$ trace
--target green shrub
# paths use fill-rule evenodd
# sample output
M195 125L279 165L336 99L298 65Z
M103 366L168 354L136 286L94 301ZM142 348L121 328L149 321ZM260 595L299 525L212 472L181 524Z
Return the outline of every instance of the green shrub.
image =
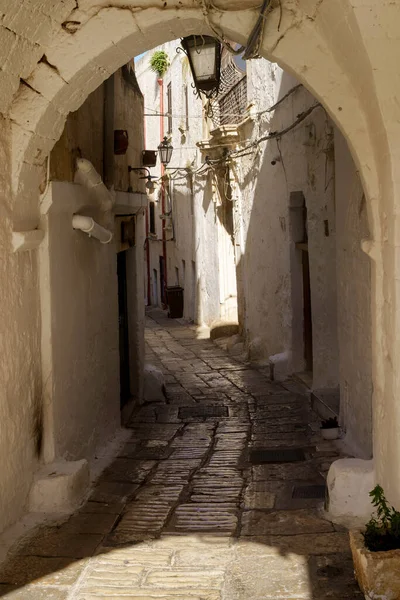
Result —
M373 505L376 509L376 515L372 516L370 520L366 525L365 531L363 534L366 547L371 551L384 551L396 549L400 549L400 512L389 506L383 490L381 486L377 485L369 494Z
M160 78L162 78L170 65L169 60L167 53L163 50L159 50L154 52L150 59L150 66L153 71L157 73Z

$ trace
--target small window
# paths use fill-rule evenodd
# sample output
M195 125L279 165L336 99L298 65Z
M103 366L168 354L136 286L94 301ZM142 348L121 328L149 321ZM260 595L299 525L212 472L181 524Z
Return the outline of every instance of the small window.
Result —
M172 133L172 92L171 83L169 83L167 87L167 104L168 124L168 129L167 133L170 134Z
M149 206L149 230L151 234L156 234L155 223L155 203L150 201Z

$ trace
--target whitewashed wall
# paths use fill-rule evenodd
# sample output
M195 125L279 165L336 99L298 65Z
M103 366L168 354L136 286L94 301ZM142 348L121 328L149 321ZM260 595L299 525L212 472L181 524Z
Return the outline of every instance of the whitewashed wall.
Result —
M220 317L217 241L215 206L211 199L211 190L207 177L201 174L187 175L183 172L173 173L176 167L191 167L194 172L202 163L202 158L196 145L205 135L201 101L193 93L191 75L187 59L184 54L175 52L180 41L174 41L162 45L148 52L136 62L137 77L145 100L146 149L156 149L160 141L160 118L151 115L160 111L160 87L157 81L157 75L151 71L149 64L150 57L155 50L162 49L167 53L171 64L163 78L164 100L164 112L167 112L167 86L171 82L173 114L171 142L174 149L168 172L172 175L170 184L173 221L173 231L166 230L167 241L174 233L174 239L167 242L168 285L181 285L184 289L184 317L195 322L211 324ZM159 184L150 199L156 200L156 236L150 236L150 259L151 303L161 305L159 257L163 254L162 247L161 197ZM188 85L188 118L190 128L186 129L186 118L184 88ZM160 163L150 171L155 175L160 175ZM164 118L164 130L167 135L167 118ZM154 283L155 272L158 279L156 287ZM153 297L156 288L158 299ZM166 199L166 211L170 208Z
M346 441L356 454L369 459L372 455L372 375L371 304L371 266L370 259L361 249L361 242L370 237L364 192L346 143L340 132L335 128L336 208L337 236L338 330L340 357L341 411L341 420L347 432Z
M105 245L83 233L72 229L72 217L74 213L93 211L93 204L86 189L79 185L58 182L52 184L47 194L48 211L44 217L42 224L46 231L46 239L40 250L42 333L42 347L45 411L45 457L47 462L59 457L71 460L92 457L96 449L104 444L115 432L119 425L119 359L118 336L118 306L115 243Z
M291 214L289 202L291 192L303 192L308 213L308 230L313 326L314 387L335 387L338 383L338 360L336 310L335 235L333 163L333 151L330 121L323 110L317 109L307 121L283 136L279 141L271 140L263 143L256 154L243 158L237 169L241 200L241 211L243 228L242 256L238 267L240 292L239 297L244 304L242 325L250 355L257 360L284 353L287 373L304 370L302 342L302 293L294 289L293 271L301 269L301 265L294 262L294 241L291 237ZM294 122L298 115L316 101L303 87L297 90L271 113L258 114L279 101L298 82L275 65L262 60L248 62L248 99L253 105L253 120L240 129L244 139L254 139L269 131L279 131Z

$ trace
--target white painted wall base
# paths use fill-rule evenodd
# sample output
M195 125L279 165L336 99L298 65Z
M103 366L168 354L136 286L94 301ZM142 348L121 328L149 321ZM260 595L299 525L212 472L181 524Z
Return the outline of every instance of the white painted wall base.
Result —
M350 458L335 461L330 468L327 479L327 484L329 499L328 511L330 516L336 521L351 525L364 525L369 519L373 510L369 493L376 484L374 465L372 460L366 460Z
M269 356L269 360L271 371L273 375L273 379L277 381L284 381L288 377L290 370L290 352L284 352Z
M77 461L56 461L47 465L38 472L32 485L29 498L29 508L30 512L54 513L67 513L72 512L79 506L88 490L90 480L88 462L84 459Z
M165 402L165 397L164 393L165 385L165 379L163 374L161 370L151 364L146 364L144 368L144 385L143 402Z

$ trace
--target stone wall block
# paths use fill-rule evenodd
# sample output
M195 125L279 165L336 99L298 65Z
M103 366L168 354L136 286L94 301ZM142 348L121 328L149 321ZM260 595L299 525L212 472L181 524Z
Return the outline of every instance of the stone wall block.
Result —
M19 87L20 81L18 77L11 73L0 70L0 112L3 114L7 114L9 108L12 102L13 98L17 91Z
M103 10L97 15L91 19L79 30L74 35L66 34L59 34L58 43L49 50L47 56L50 63L56 65L62 77L68 81L80 70L92 62L97 62L97 58L106 50L115 45L122 39L137 30L132 14L129 10L113 8ZM133 56L129 55L127 60Z
M3 18L2 24L9 29L13 31L17 34L32 42L39 44L44 44L48 41L48 37L51 31L52 25L50 16L44 14L41 10L41 6L40 2L21 2L17 7L13 3L12 10L7 11Z
M19 41L17 35L13 32L7 29L3 26L0 26L0 64L2 68L3 68L15 46Z
M27 86L22 84L19 89L9 114L12 121L18 124L25 129L32 132L35 130L40 119L49 106L49 101L40 94L31 89Z
M54 139L45 138L27 131L18 124L12 123L12 155L13 159L12 186L14 193L18 191L20 184L25 185L21 178L21 172L24 163L35 165L41 165L54 145L55 141Z
M19 38L18 42L10 53L5 64L3 65L4 70L14 73L20 78L24 79L28 77L33 70L43 54L43 48L40 46L23 38Z
M34 89L50 102L54 97L66 84L66 83L60 76L54 68L44 62L39 62L31 75L26 80L27 84Z

